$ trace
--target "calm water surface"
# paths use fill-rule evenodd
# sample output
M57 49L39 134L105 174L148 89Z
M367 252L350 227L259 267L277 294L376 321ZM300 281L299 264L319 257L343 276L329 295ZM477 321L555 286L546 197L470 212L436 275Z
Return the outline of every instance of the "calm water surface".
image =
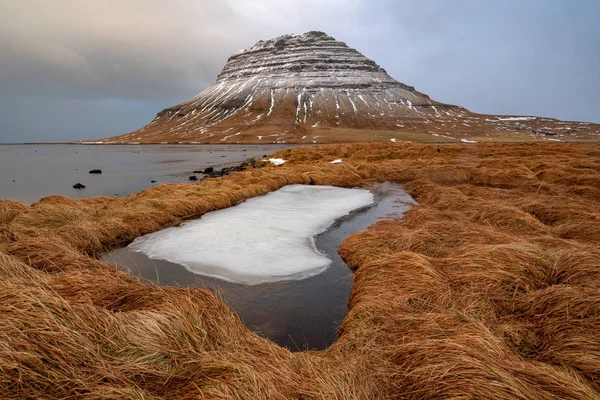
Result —
M223 298L241 317L247 326L259 334L293 350L316 349L325 349L337 338L337 328L347 313L347 304L352 286L352 273L336 252L343 240L351 234L365 228L383 218L398 217L411 206L405 204L415 202L400 186L389 184L383 184L373 188L376 198L374 205L359 209L336 221L330 229L315 238L317 249L333 260L331 266L321 274L303 280L268 283L251 286L223 281L219 279L201 276L190 272L181 265L166 261L150 259L144 255L124 248L108 253L103 257L103 261L111 263L134 275L163 285L195 287L208 287L219 293Z
M208 166L217 166L240 162L252 157L260 157L291 146L285 145L90 145L39 144L41 145L0 145L0 198L20 201L30 203L52 194L58 194L74 198L81 198L101 195L114 197L131 194L162 183L176 183L187 182L193 171L203 169ZM81 190L73 189L73 185L79 182L87 187ZM101 169L103 173L99 175L88 174L91 169Z

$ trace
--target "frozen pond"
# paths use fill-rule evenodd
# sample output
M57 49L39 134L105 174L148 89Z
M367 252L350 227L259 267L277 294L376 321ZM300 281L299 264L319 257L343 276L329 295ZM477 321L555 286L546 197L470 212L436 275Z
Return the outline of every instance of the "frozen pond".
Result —
M255 198L232 208L206 214L202 218L140 238L127 247L106 254L102 259L127 270L132 274L165 285L198 286L209 287L221 293L225 300L241 317L252 330L293 350L308 348L324 349L337 338L337 328L347 312L347 303L352 286L351 272L336 252L345 238L356 231L363 230L383 217L400 216L414 200L400 187L389 183L372 187L372 191L312 186L289 186L265 196ZM204 235L201 240L182 242L198 234L202 220L207 220L204 226L211 232ZM214 224L213 215L225 212L226 221L221 228ZM236 249L235 244L236 231L246 236ZM254 215L250 208L263 206L265 201L269 207ZM193 261L184 267L182 260L191 256ZM165 240L163 249L158 240L161 236ZM138 251L143 248L153 259ZM248 274L248 266L255 270L252 274ZM176 263L170 256L181 257ZM210 266L209 260L220 263ZM176 231L183 232L177 239Z
M338 219L356 209L373 203L374 197L370 191L362 189L347 189L329 186L290 185L264 196L252 198L237 206L208 213L198 220L186 222L179 226L166 229L138 238L128 246L130 250L142 253L152 259L165 260L182 265L191 272L232 282L252 285L269 282L302 279L323 272L332 261L316 249L313 238L317 234L322 233Z
M54 144L25 144L21 145L0 145L0 198L30 203L52 194L57 194L75 198L98 196L109 196L114 197L128 195L162 183L176 183L189 182L188 178L194 170L201 170L209 166L223 166L234 163L239 163L249 158L260 157L291 146L271 144L263 145L79 145ZM72 187L77 183L81 183L87 187L81 191ZM103 174L93 175L88 172L93 169L101 169Z

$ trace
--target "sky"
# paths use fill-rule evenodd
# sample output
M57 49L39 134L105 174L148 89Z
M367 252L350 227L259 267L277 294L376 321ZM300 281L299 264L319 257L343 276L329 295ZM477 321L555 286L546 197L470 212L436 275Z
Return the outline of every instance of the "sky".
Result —
M162 109L180 103L207 88L215 79L230 55L263 39L315 30L323 31L356 49L382 66L394 78L442 102L460 105L479 113L532 115L600 123L600 0L312 0L219 0L0 0L0 143L89 140L126 133L144 126Z

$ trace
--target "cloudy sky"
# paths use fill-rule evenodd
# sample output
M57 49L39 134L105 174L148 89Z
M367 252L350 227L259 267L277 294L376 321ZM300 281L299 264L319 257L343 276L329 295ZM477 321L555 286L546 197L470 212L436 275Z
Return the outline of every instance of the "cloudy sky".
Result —
M231 53L250 46L257 41L291 33L321 30L355 48L385 68L392 77L430 95L435 100L460 105L480 113L538 115L600 123L600 0L296 0L291 2L276 0L0 0L0 142L48 142L100 138L135 130L149 122L158 111L195 95L211 84Z

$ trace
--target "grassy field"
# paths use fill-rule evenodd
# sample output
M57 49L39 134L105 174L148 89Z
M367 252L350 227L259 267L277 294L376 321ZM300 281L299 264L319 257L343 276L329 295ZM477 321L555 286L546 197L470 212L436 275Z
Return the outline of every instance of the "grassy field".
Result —
M283 150L273 155L288 160L284 165L253 169L193 184L163 185L123 198L95 198L75 200L53 195L31 205L0 200L0 398L164 399L168 398L361 399L392 398L415 399L465 398L506 399L600 399L600 144L479 144L442 146L400 143L372 143L317 146ZM353 187L379 181L400 182L419 203L400 220L385 220L346 239L339 252L355 272L349 312L340 327L340 338L326 351L292 353L252 333L219 297L209 290L159 287L139 281L97 260L103 252L126 244L136 237L279 188L287 184L323 184ZM341 157L341 164L328 163Z

